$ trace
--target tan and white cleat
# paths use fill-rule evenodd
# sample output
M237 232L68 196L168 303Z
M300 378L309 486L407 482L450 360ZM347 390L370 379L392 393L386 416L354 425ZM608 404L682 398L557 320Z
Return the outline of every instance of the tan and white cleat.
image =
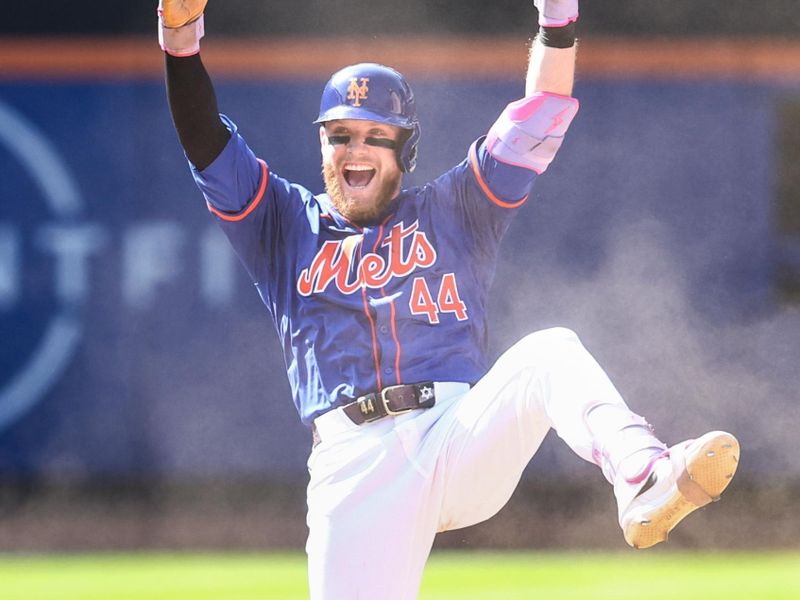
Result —
M739 444L734 436L725 432L713 431L695 440L685 441L670 448L650 463L644 474L640 473L635 479L620 479L614 487L619 505L619 522L628 544L636 548L644 549L666 540L669 533L682 519L697 509L719 499L720 495L730 482L737 468L739 457Z

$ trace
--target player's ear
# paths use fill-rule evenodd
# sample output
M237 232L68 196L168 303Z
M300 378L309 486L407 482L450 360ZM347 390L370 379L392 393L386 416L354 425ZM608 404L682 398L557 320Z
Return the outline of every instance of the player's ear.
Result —
M319 129L320 143L320 149L322 157L323 162L332 160L331 158L334 152L334 148L331 144L324 124L322 124Z
M322 124L319 129L320 141L321 148L324 149L325 146L328 145L328 139L324 124Z

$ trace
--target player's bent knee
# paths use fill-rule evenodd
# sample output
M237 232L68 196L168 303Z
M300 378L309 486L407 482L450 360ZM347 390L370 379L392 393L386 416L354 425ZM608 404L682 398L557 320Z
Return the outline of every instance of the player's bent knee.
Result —
M578 336L573 330L563 327L554 327L548 329L542 330L529 334L517 343L515 347L519 346L522 351L529 352L544 349L551 349L556 345L580 343Z
M528 364L539 363L544 360L571 352L578 348L583 348L576 333L570 329L563 327L554 327L529 334L520 340L506 352L506 359L520 364Z
M531 335L540 334L554 340L560 340L572 342L580 340L576 332L566 327L559 326L550 328L537 332Z

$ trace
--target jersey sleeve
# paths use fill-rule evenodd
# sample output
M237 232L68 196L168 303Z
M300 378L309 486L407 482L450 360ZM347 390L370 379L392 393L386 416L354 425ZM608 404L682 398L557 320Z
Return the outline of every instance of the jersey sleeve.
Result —
M501 208L517 208L526 202L537 173L532 170L502 162L493 157L486 148L485 138L479 138L470 148L468 158L472 172L477 182L487 199Z
M484 138L480 138L473 143L465 160L432 183L435 209L439 218L454 220L471 233L478 246L487 250L496 246L519 208L525 204L537 175L534 171L500 162L491 156L484 148Z
M290 211L303 205L303 197L300 189L271 172L266 162L257 158L238 131L236 125L225 116L220 116L231 132L231 137L221 154L202 172L191 166L195 181L205 197L208 209L215 217L251 278L263 296L269 288L267 284L276 274L279 255L282 237L285 233L287 219L291 219Z
M190 162L194 179L206 199L210 211L218 216L239 214L257 199L258 186L265 181L262 172L266 165L261 165L238 131L236 124L223 114L219 116L232 135L218 157L201 172Z

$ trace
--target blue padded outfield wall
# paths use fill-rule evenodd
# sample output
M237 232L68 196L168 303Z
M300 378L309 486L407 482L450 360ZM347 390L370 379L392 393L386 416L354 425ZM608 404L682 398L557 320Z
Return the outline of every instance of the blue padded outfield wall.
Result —
M139 475L302 477L311 437L295 416L275 334L257 295L219 233L191 179L168 115L163 86L157 82L45 83L0 82L0 475L55 477ZM797 84L765 83L583 80L575 91L583 106L555 164L538 182L531 200L509 232L492 294L493 356L527 332L559 324L576 330L627 398L670 444L712 428L730 428L743 440L743 471L799 476L800 465L782 450L796 437L800 377L800 311L798 305L779 301L778 274L796 240L779 236L774 207L779 174L777 106L800 93ZM315 116L322 80L219 83L220 108L236 121L251 145L276 172L319 191L321 183ZM422 183L462 159L471 140L485 132L505 104L521 95L521 81L441 81L413 78L423 127L419 167L411 182ZM574 472L584 467L552 436L530 469L534 472Z

